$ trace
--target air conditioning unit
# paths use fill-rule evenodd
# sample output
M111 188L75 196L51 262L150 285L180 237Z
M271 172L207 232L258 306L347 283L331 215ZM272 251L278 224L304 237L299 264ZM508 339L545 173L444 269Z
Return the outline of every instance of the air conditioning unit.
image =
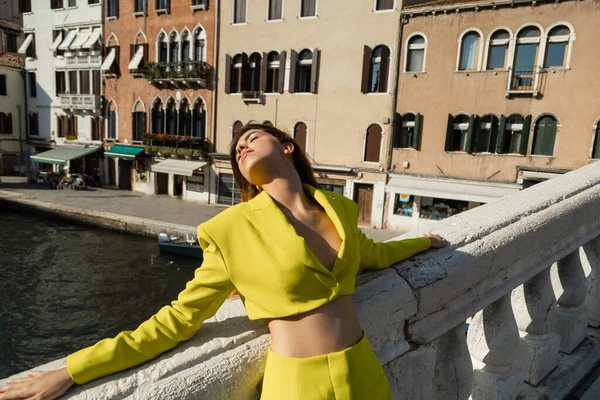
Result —
M246 103L262 103L263 97L263 92L259 91L243 91L242 94L242 100Z

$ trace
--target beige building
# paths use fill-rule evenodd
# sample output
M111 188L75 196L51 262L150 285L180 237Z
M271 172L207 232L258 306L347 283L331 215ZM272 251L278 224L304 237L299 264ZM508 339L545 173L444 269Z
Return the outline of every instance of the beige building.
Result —
M403 9L402 47L395 132L389 168L390 177L386 190L386 225L391 228L415 227L494 200L540 181L586 165L600 157L599 119L600 108L596 99L600 89L597 71L600 60L598 41L600 34L600 3L596 1L561 1L459 2L443 0Z
M305 150L313 164L320 185L355 199L360 205L360 223L380 227L382 223L388 153L394 109L396 73L398 60L400 1L390 0L361 1L349 7L347 1L337 0L322 1L314 0L232 0L221 2L218 71L219 78L215 127L216 145L212 173L217 175L211 190L215 202L232 205L239 201L227 155L232 134L248 122L269 122L291 133Z

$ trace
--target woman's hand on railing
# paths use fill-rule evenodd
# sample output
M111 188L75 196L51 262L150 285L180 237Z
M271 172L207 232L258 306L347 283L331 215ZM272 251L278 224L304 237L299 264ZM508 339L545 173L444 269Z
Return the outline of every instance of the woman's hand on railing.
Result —
M437 249L443 247L448 243L445 239L440 236L436 234L433 234L429 232L430 233L423 234L423 237L428 237L430 240L431 244L430 248L435 249Z
M66 368L45 372L33 372L29 373L27 378L18 378L7 381L6 386L0 386L0 400L14 400L18 399L37 400L51 400L56 399L66 392L75 382L71 378Z

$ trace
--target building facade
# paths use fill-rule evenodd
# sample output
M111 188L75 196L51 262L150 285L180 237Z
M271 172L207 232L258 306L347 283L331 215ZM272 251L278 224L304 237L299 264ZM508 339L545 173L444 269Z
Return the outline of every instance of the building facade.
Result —
M56 170L61 167L98 177L101 173L101 159L97 151L90 154L90 149L100 150L101 136L102 85L100 70L102 62L102 2L98 0L62 0L40 1L24 0L20 2L24 25L24 40L19 50L25 61L28 114L28 125L27 134L32 163L32 168L42 170ZM69 152L55 152L57 158L41 156L44 151L60 146L69 146Z
M521 1L488 3L472 1L460 2L437 1L407 8L403 11L402 46L394 138L391 143L390 178L386 190L386 225L391 228L413 228L499 198L553 176L583 166L600 158L599 122L600 111L596 99L600 84L593 73L600 60L597 43L600 27L595 23L600 17L600 3L593 1L527 2Z
M205 156L212 145L213 92L215 85L213 69L215 42L215 10L219 3L202 0L145 0L125 2L105 0L104 11L105 62L102 67L105 85L105 119L104 142L109 156L106 160L106 179L108 184L152 194L164 194L192 200L208 201L208 193L205 189L204 169L207 163ZM138 152L133 157L126 152ZM133 145L136 149L126 148Z
M1 5L2 9L0 13L0 175L13 175L21 172L23 165L23 157L25 145L25 119L26 115L25 100L25 90L22 69L22 59L18 56L17 51L22 39L22 31L18 9L12 9L13 4L6 3Z
M321 186L353 198L360 206L360 224L381 227L387 175L385 169L389 156L385 149L389 147L395 96L396 68L398 56L400 0L358 2L350 8L346 1L288 0L263 0L257 1L229 0L221 2L218 74L219 78L216 129L216 151L213 173L217 176L211 189L217 203L234 204L240 200L226 154L233 135L247 122L270 123L289 132L305 151L312 163Z

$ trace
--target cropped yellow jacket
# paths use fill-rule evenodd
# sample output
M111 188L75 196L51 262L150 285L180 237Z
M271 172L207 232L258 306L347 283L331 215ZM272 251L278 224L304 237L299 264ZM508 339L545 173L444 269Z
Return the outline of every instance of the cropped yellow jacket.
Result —
M231 207L198 227L198 240L204 251L204 262L174 302L164 307L133 331L120 332L115 338L106 339L67 357L67 368L72 379L79 384L131 367L156 357L163 352L192 337L199 329L204 320L213 316L235 287L238 291L250 319L280 318L313 310L333 300L339 296L352 294L355 289L355 278L358 268L381 269L430 248L428 237L376 244L357 228L358 210L356 203L340 195L305 185L305 189L323 208L335 226L342 240L338 257L331 272L319 262L269 195L264 191L248 202Z

